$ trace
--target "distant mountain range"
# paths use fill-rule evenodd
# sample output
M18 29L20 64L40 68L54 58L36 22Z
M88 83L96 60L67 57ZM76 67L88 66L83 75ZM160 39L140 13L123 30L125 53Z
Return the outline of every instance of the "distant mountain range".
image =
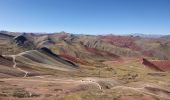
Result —
M94 60L98 60L115 59L123 57L135 57L144 56L153 57L159 59L170 59L170 45L169 47L170 41L168 37L169 36L155 35L147 35L135 33L130 35L124 35L120 36L116 35L77 35L64 32L56 33L46 33L42 34L38 33L24 33L16 32L0 31L0 37L2 48L1 47L2 54L8 54L19 53L23 51L28 50L37 49L42 47L46 47L50 49L55 53L62 56L74 60L80 59L77 61L82 62L88 62L89 58ZM4 45L15 45L15 52L13 47L12 46L7 49L11 50L2 50L7 46L2 46Z
M136 36L146 38L156 38L165 37L169 35L163 35L159 34L161 35L157 34L159 35L153 34L147 34L137 33L133 33L129 35Z

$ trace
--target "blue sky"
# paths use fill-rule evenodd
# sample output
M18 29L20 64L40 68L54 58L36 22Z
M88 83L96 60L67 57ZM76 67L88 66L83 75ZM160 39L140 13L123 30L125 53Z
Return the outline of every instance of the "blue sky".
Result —
M25 32L57 32L64 31L79 34L111 34L109 33L118 34L141 33L148 34L170 34L170 0L0 0L0 30L14 31Z

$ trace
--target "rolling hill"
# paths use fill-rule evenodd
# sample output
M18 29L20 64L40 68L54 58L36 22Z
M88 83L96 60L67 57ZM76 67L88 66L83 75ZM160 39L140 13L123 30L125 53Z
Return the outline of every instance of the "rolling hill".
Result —
M108 35L103 36L101 35L88 35L72 34L64 32L56 33L25 33L1 31L0 34L0 99L5 100L13 99L14 100L57 100L101 100L105 99L110 100L166 100L170 99L170 69L169 65L170 55L170 42L169 38L163 37L151 37L127 35L126 36Z

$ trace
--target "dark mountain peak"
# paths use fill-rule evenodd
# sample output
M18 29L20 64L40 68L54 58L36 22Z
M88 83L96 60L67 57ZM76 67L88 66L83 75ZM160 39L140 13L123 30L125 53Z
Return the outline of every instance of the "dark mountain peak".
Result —
M27 40L27 38L23 35L19 35L21 36L16 36L14 39L18 45L23 45Z
M31 39L28 35L27 37L27 34L23 34L18 36L17 36L13 38L13 39L17 45L25 48L31 49L35 49L35 46L32 40L32 36Z

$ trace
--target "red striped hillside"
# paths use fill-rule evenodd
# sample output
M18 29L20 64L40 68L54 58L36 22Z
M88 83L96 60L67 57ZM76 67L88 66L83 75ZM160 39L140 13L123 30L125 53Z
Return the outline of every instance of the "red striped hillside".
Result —
M170 60L150 60L150 61L146 59L143 59L143 64L147 66L152 69L154 69L158 71L169 71L170 69Z

